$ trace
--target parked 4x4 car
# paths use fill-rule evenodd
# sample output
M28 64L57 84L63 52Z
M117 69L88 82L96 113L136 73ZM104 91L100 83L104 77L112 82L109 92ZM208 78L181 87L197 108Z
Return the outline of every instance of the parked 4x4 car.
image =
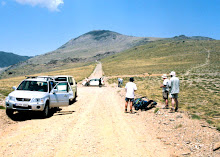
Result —
M12 115L14 111L39 111L42 113L43 117L48 117L49 113L50 108L69 106L71 102L76 100L77 92L76 82L74 80L71 76L66 76L69 78L65 81L60 79L59 80L60 76L53 77L47 76L39 76L37 77L29 77L21 82L21 83L17 88L13 87L14 91L10 93L6 99L6 113L9 117L10 116ZM72 79L71 83L67 82ZM64 78L65 76L61 76Z

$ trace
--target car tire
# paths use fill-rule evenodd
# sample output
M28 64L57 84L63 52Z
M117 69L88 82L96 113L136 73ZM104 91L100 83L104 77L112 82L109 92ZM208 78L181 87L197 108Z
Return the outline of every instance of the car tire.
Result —
M42 114L43 118L47 118L49 115L49 104L47 102L46 104L43 111L42 110Z
M73 100L73 102L76 102L77 92L75 92L75 96Z
M9 117L13 116L14 110L10 109L6 109L6 115Z

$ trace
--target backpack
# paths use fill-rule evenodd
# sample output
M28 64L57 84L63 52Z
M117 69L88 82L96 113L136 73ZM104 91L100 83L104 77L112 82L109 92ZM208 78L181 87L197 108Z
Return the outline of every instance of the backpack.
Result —
M143 97L135 99L133 105L135 109L135 110L139 110L139 109L143 110L147 110L156 106L158 104L154 101L152 100L148 100L146 97Z

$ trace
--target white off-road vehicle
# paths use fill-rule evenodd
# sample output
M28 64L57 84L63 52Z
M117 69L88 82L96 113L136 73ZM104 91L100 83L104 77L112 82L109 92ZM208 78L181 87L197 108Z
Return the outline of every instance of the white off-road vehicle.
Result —
M54 78L50 77L31 77L22 81L20 85L16 88L17 87L13 87L14 91L10 93L6 99L6 113L9 117L10 116L12 115L14 111L40 111L44 117L48 117L50 108L69 106L69 100L74 98L73 97L73 93L72 89L70 85L67 81L58 82L54 82Z
M53 76L55 82L67 81L71 87L71 88L73 92L73 96L74 97L70 98L70 104L76 101L77 95L77 83L73 77L68 75L56 75L58 76Z

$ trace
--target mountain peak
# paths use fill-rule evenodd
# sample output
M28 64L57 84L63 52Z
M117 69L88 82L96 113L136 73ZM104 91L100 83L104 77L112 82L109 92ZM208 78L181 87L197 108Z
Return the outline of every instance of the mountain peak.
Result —
M93 39L98 41L104 39L108 38L109 37L115 38L117 36L122 34L119 34L119 33L107 30L94 30L89 32L87 33L86 33L79 37L88 36L92 36Z

